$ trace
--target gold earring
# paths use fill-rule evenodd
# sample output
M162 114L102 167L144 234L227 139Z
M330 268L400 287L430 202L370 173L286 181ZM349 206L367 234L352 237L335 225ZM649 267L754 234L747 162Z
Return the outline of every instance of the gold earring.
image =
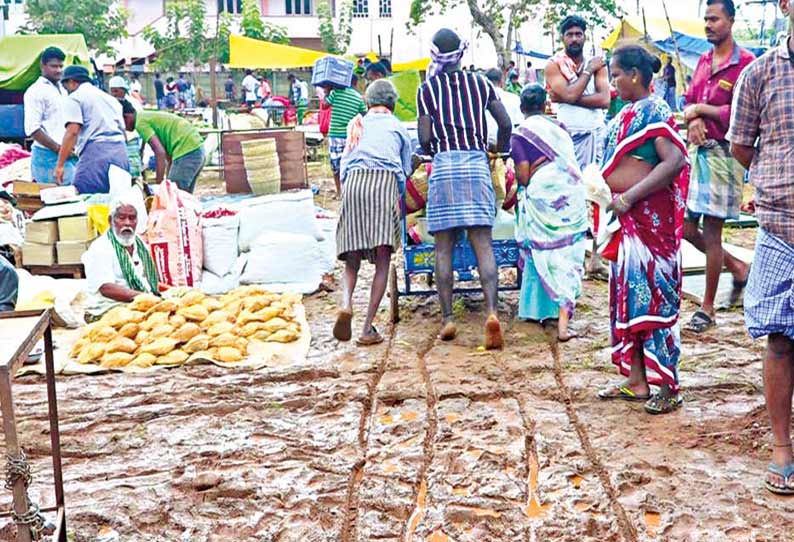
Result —
M632 78L632 82L636 84L637 82L637 78L636 76Z

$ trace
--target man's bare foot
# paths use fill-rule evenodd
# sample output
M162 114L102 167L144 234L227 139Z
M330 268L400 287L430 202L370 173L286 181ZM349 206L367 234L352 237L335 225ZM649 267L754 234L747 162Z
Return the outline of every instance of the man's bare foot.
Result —
M489 350L496 349L503 349L503 337L500 322L495 314L490 314L487 319L485 326L485 348Z
M450 341L456 338L457 333L457 329L454 323L451 319L445 319L443 323L442 327L439 333L439 338L443 341Z

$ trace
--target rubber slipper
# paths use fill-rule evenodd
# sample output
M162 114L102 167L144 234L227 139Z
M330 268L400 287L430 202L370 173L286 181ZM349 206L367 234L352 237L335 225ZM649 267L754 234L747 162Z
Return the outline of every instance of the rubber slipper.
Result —
M560 338L558 334L558 342L562 343L566 343L574 339L580 338L579 337L579 336L576 332L568 330L568 337L566 338Z
M702 310L698 310L693 315L690 321L686 326L686 330L700 334L716 326L716 320L711 317Z
M344 309L338 312L337 318L333 330L333 336L340 341L349 341L352 336L352 328L351 324L353 315L352 310Z
M747 278L745 280L739 281L734 278L731 291L729 295L728 302L728 306L731 308L737 306L747 285L748 281ZM747 276L749 278L749 267Z
M356 341L357 346L371 346L383 343L385 339L378 333L377 329L373 325L372 330L373 334L359 337Z
M789 464L785 467L781 467L771 462L767 468L767 472L781 477L784 481L784 487L777 486L771 483L766 478L764 482L766 489L771 492L778 495L794 495L794 463Z
M645 407L646 412L652 415L660 415L672 413L683 405L683 399L679 393L673 396L663 396L660 394L656 394L646 402Z
M630 402L646 402L651 398L650 394L646 395L638 395L632 390L626 386L618 385L613 385L599 391L597 395L600 400L620 400ZM617 394L613 393L616 389Z

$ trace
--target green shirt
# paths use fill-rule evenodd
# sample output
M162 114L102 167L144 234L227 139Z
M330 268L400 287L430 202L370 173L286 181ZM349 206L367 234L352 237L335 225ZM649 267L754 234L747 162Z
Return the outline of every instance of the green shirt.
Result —
M505 91L515 94L519 96L521 95L522 88L520 84L516 83L508 82L505 87Z
M188 121L174 114L164 112L146 111L139 111L136 116L135 128L147 144L155 134L172 160L179 158L196 150L203 145L203 140L197 129Z
M342 89L333 89L326 99L326 102L332 107L328 137L346 138L347 134L347 125L358 113L365 114L367 110L364 100L358 92L350 87Z

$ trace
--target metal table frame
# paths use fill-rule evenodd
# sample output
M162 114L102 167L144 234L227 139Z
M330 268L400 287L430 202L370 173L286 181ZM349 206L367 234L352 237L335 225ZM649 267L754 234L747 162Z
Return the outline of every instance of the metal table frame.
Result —
M2 412L3 426L7 455L12 458L18 458L22 450L18 440L17 426L12 393L12 378L40 339L44 337L48 412L52 452L55 499L56 503L54 507L42 508L41 512L57 512L54 534L50 540L61 542L67 542L63 481L54 364L51 313L50 309L38 311L0 312L0 327L3 320L39 316L38 320L27 337L19 337L19 345L14 353L4 361L0 361L0 408ZM13 507L17 514L27 513L27 489L25 480L17 478L13 487ZM28 542L33 540L31 530L26 524L17 524L17 542ZM0 517L8 517L14 514L7 512L0 515Z

